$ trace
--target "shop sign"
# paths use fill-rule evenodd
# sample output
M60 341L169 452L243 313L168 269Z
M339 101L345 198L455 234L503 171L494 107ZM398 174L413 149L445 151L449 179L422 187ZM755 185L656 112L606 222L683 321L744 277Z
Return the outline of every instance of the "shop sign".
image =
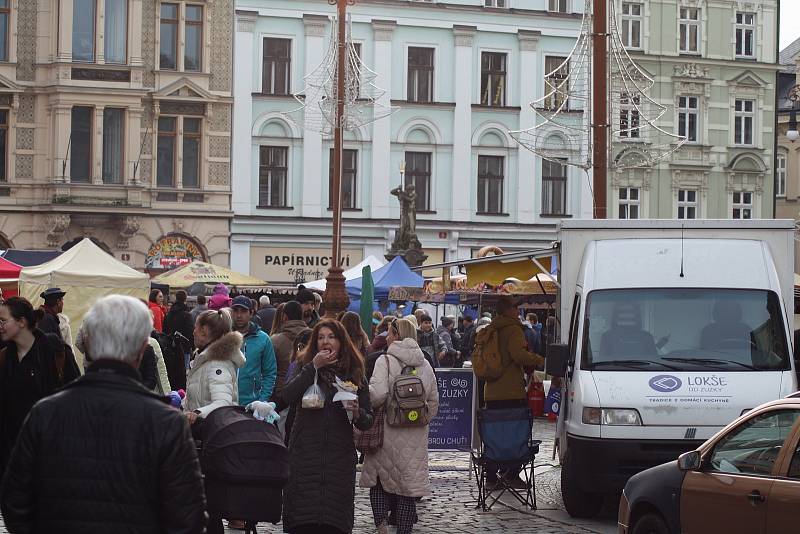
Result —
M195 243L185 237L175 236L168 236L160 239L150 247L147 254L145 266L146 269L161 270L168 270L188 264L195 260L204 261L204 256Z
M437 416L430 422L428 444L429 450L456 450L467 451L472 449L475 442L476 382L472 369L455 369L441 368L436 370L437 382L439 394L439 407Z
M330 249L316 248L283 248L251 246L250 261L250 274L266 281L271 284L275 283L298 284L315 281L324 278L327 274L330 263ZM343 249L340 264L345 271L363 261L363 250L357 249Z

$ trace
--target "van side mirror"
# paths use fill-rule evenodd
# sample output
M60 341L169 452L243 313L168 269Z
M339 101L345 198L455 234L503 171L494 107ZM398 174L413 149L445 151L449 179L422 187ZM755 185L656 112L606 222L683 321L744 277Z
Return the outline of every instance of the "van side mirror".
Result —
M569 346L565 344L550 344L547 348L547 356L545 364L545 370L546 374L556 377L563 377L565 376L569 359Z
M680 455L678 459L678 468L682 471L698 471L701 467L701 455L699 450L693 450Z

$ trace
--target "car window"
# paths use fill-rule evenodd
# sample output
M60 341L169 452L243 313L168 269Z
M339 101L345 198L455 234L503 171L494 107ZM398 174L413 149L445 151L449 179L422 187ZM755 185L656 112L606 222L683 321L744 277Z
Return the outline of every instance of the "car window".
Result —
M783 410L764 413L749 420L732 430L716 444L707 464L710 471L735 474L746 474L766 476L770 475L781 449L793 426L800 415L800 410Z
M798 479L800 479L800 444L799 442L793 456L788 473L788 477Z

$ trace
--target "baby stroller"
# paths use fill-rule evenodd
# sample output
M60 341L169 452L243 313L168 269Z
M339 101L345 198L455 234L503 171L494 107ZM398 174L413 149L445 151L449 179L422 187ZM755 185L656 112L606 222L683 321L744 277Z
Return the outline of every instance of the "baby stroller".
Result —
M216 409L204 420L201 431L202 440L199 445L199 456L204 479L208 513L210 517L245 520L245 534L256 533L255 525L259 522L277 523L281 520L282 502L282 490L289 478L288 452L280 432L276 426L256 419L241 406L229 406Z

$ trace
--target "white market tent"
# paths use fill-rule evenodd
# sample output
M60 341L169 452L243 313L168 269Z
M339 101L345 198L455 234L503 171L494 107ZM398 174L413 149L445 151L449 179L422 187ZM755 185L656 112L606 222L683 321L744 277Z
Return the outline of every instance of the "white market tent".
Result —
M353 267L343 272L346 281L356 279L362 277L362 270L364 266L369 265L372 272L384 266L387 262L380 258L371 255ZM326 287L326 279L324 278L313 282L301 284L310 290L325 291Z
M40 265L25 267L20 271L19 286L19 294L27 299L36 307L42 304L41 293L49 287L58 287L66 292L63 312L69 319L74 343L74 338L82 321L92 304L102 297L113 294L122 294L144 299L148 297L150 286L149 276L130 267L119 261L96 245L90 239L86 238L67 251L49 262Z

